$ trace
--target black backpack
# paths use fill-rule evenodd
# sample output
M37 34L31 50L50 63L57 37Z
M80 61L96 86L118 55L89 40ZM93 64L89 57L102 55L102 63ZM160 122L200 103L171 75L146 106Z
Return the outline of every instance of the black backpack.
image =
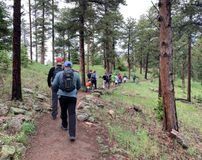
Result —
M70 92L74 90L75 88L73 80L74 78L74 70L70 69L71 70L64 70L63 77L63 83L61 88L60 89L64 90L62 91Z
M61 66L56 66L53 73L53 78L52 79L53 81L55 77L58 72L63 71L63 67Z

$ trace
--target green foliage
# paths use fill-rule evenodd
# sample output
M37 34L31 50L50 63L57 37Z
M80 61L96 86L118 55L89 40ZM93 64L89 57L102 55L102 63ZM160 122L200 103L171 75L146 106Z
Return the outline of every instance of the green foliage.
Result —
M156 108L155 115L157 119L162 120L163 118L163 102L162 98L159 98L157 104Z
M35 126L33 122L24 122L21 127L21 131L28 135L32 135L35 131Z
M117 64L117 69L121 71L127 71L127 67L125 65L123 60L121 59L120 59Z
M2 0L0 3L0 50L7 50L11 48L11 44L12 40L11 35L11 31L10 27L11 23L8 15L10 15L6 12L5 8L7 7L5 3Z
M21 64L23 67L27 67L29 63L29 60L27 54L27 50L25 46L23 45L21 48Z
M9 66L9 65L11 62L10 53L8 51L4 50L0 50L0 67L1 65L3 69L7 70Z
M140 127L134 132L130 131L132 130L127 130L118 126L110 126L109 131L111 135L115 138L119 145L124 147L125 149L126 147L126 152L133 158L143 157L145 158L149 158L157 153L158 153L156 142L154 139L152 140L149 138L148 131L145 130Z
M29 143L29 141L25 133L23 132L21 132L17 135L16 140L16 141L23 144L24 145L28 145Z

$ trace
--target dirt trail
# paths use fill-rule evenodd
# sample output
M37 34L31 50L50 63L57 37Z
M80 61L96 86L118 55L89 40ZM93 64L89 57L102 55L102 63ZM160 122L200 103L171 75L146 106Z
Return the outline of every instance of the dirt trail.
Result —
M99 150L98 145L96 141L96 128L92 127L90 128L83 123L78 121L77 122L76 141L74 142L70 142L69 139L68 133L67 131L63 131L60 127L61 121L59 117L55 120L52 120L50 114L45 114L37 121L38 125L36 129L36 135L32 136L31 141L31 147L27 152L25 158L25 160L92 160L99 159ZM79 93L78 98L77 105L79 101L85 94L83 93Z

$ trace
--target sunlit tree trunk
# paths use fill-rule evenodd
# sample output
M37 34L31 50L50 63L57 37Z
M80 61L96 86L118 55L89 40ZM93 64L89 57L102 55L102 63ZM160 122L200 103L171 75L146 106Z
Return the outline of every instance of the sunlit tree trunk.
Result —
M13 64L12 81L12 100L22 100L21 83L21 54L20 56L21 48L21 0L14 0L14 4L13 21Z
M174 94L173 76L172 65L172 44L171 37L172 39L171 20L171 0L159 0L159 17L158 19L160 23L160 38L159 36L160 44L160 72L161 86L163 102L164 113L163 120L163 126L165 130L170 132L173 128L174 129L178 131L178 123L176 111L175 97Z

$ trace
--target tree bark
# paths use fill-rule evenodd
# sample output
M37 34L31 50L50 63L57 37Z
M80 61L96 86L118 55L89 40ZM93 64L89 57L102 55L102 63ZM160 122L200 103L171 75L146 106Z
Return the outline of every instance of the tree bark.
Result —
M35 41L36 45L35 43L36 47L35 45L36 49L36 62L38 62L38 32L36 18L37 20L37 9L35 9L35 24L36 22L35 27ZM35 7L36 5L36 0L35 1Z
M80 2L80 3L82 10L82 12L79 18L79 19L81 26L80 30L79 31L80 47L80 62L81 78L82 76L81 83L82 87L86 87L85 76L85 58L84 43L84 23L85 7L85 1L84 1Z
M188 78L187 93L187 101L191 102L191 42L192 44L191 33L188 38ZM192 21L192 16L190 16L190 21Z
M54 21L55 18L54 13L54 0L52 0L52 64L54 67L55 63L55 48L54 50L55 44L55 36L54 23L55 19Z
M41 64L44 64L45 62L45 4L43 1L42 5L43 9L42 14L42 20L43 18L42 25L42 34L41 49Z
M130 58L130 28L129 28L128 41L128 61L127 59L128 63L128 76L130 80L131 67Z
M21 83L21 54L20 56L21 48L21 0L14 0L14 4L13 21L13 65L12 82L12 100L22 100Z
M148 68L149 56L149 52L147 52L146 58L145 71L145 79L147 79Z
M182 70L182 88L185 89L185 58L184 60Z
M31 0L29 0L29 16L30 30L30 54L31 64L32 62L32 26L31 13Z
M90 45L90 38L88 38L87 49L87 74L89 71L89 59Z
M159 17L158 19L160 23L160 34L159 38L160 42L160 72L161 86L163 102L164 113L163 120L163 126L165 130L170 132L173 128L177 131L179 130L178 127L178 123L176 109L173 80L172 61L172 39L171 41L172 36L171 23L171 0L159 0Z

